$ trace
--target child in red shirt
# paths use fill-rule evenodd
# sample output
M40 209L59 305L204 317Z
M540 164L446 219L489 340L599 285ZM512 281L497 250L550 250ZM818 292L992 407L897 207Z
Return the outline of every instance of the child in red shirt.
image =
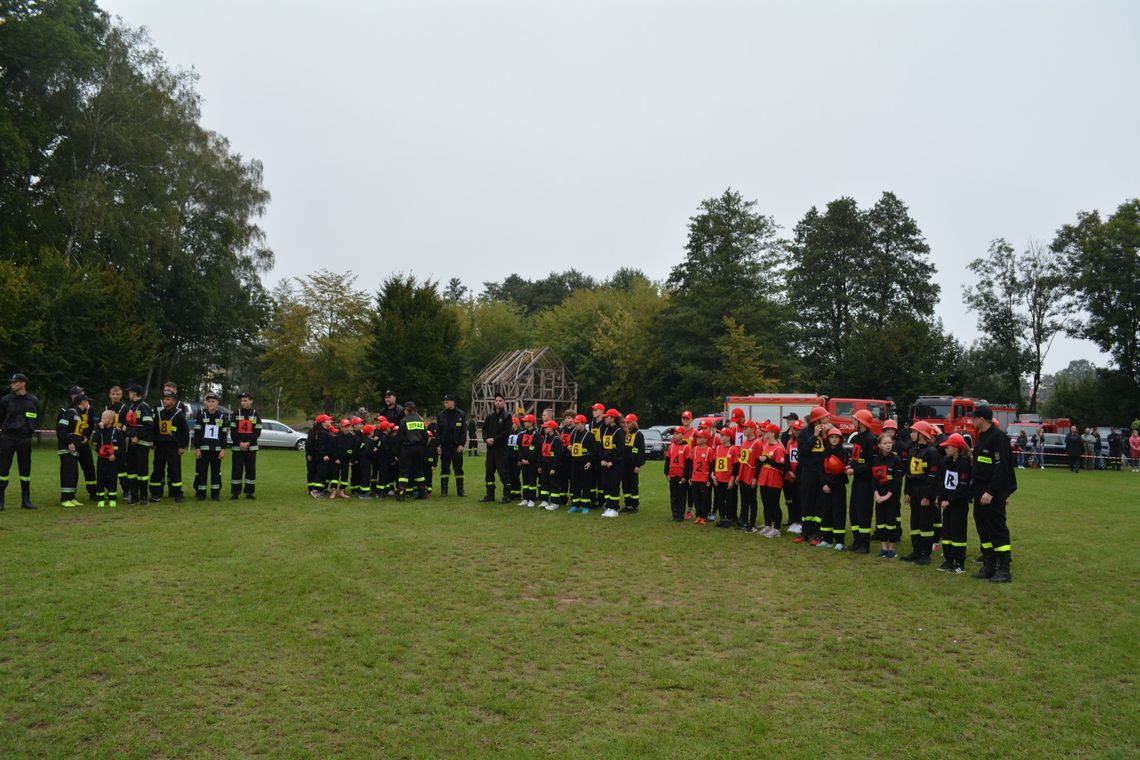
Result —
M739 468L739 447L733 444L734 434L731 428L727 427L718 432L720 442L715 446L714 489L714 509L720 517L717 528L731 528L737 521L736 480Z
M692 518L692 513L685 511L688 498L688 480L692 469L691 452L686 436L689 432L687 428L678 427L673 430L673 438L665 453L664 460L664 471L669 483L671 512L673 522L681 522Z
M690 454L690 473L689 477L696 517L693 522L700 525L707 525L710 511L710 501L708 488L710 473L715 461L714 450L709 444L709 433L705 430L699 430L694 437L695 442Z
M779 528L782 522L782 514L780 504L780 496L783 488L786 457L786 450L777 438L779 427L766 421L762 429L764 436L758 482L764 513L764 527L760 532L764 537L775 538L780 536Z
M738 485L740 493L740 523L743 530L751 533L756 532L755 524L757 517L757 476L760 465L759 458L763 450L763 442L756 438L757 424L750 420L743 423L743 439L740 445L738 479Z

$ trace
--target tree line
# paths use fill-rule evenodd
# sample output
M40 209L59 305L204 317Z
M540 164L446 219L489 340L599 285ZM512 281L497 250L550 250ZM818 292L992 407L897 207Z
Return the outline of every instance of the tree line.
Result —
M475 373L502 350L549 344L574 373L583 399L597 399L656 418L671 418L677 408L718 409L723 394L789 389L891 397L903 405L920 393L965 394L1018 403L1021 408L1121 421L1140 407L1140 201L1127 199L1110 217L1082 211L1047 242L1029 240L1020 249L1000 238L968 264L975 281L962 294L984 337L965 346L933 315L941 290L926 238L904 202L888 191L867 209L846 196L812 208L787 232L733 188L697 204L679 262L662 283L626 267L601 280L571 268L533 280L512 273L475 291L456 278L441 284L399 272L370 289L352 273L321 271L265 287L274 260L257 221L270 201L259 162L236 155L224 137L202 127L194 74L172 69L144 33L114 22L91 0L13 0L0 5L0 357L33 377L46 396L59 396L76 379L95 389L115 382L175 380L186 392L256 390L261 405L297 414L373 403L389 387L430 404L449 391L463 398ZM1052 341L1060 333L1089 339L1112 358L1111 366L1049 379L1041 374ZM1051 409L1037 408L1047 386Z

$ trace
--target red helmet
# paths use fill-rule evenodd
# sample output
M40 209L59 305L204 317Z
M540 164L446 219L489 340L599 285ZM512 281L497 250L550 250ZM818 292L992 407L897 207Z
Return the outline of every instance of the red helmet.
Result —
M872 413L866 409L860 409L854 413L853 418L867 428L871 428L874 419Z
M522 422L529 422L533 423L536 422L536 416L533 414L527 414L522 418Z
M834 455L832 455L826 458L823 464L824 471L828 474L833 475L843 474L846 470L846 466L840 458Z
M315 418L314 423L317 424L321 424L327 421L331 421L332 417L327 414L320 414Z
M944 446L952 446L960 450L965 450L967 446L965 439L959 433L954 433L947 438L944 442L939 445Z
M553 420L548 420L543 423L542 427L550 429L558 429L558 423Z
M375 430L375 427L371 425L364 425L362 428L362 432L367 436L371 436Z
M638 423L638 418L635 413L631 413L625 416L625 422Z
M351 424L355 425L363 423L363 419L359 417L353 417L351 420Z
M514 425L520 424L520 419L516 416L512 416L511 421L512 419L512 424L516 424Z
M678 426L672 430L674 435L681 435L683 436L691 432L691 429L689 428Z
M605 410L605 406L600 403L596 403L591 406L591 410Z
M583 414L579 414L574 417L573 422L576 424L581 423L583 424L588 422L587 418Z
M607 416L616 419L621 419L621 413L617 409L611 408L606 410L603 416Z
M896 421L892 419L889 419L884 422L882 426L883 430L892 430L896 431L899 429Z
M793 420L789 422L789 427L794 431L798 431L802 430L804 426L804 422L801 420Z
M843 434L837 427L831 426L833 427L828 428L825 434L825 437L837 436L841 438Z
M340 421L340 427L343 427L342 428L351 426L351 420L347 418L345 418Z
M822 406L816 406L811 409L809 415L809 422L813 423L813 424L823 419L830 417L830 413Z
M693 415L691 411L685 409L681 414L681 419L692 419Z
M731 415L732 419L741 419L745 417L745 414L742 408L737 407L731 410Z
M932 425L922 420L919 420L911 425L911 429L933 441L936 435Z

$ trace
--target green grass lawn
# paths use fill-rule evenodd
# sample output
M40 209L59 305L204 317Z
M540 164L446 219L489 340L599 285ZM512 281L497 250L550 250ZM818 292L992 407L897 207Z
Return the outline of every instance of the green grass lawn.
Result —
M1137 682L1140 474L1025 472L1011 510L1014 584L1002 585L777 540L670 522L659 462L644 472L642 514L615 520L480 503L483 459L468 459L471 496L415 502L314 501L305 493L302 454L280 450L261 453L257 501L172 503L107 510L58 508L56 456L46 445L35 452L35 512L20 510L15 476L0 523L0 755L7 757L339 756L878 757L1136 757L1140 751Z

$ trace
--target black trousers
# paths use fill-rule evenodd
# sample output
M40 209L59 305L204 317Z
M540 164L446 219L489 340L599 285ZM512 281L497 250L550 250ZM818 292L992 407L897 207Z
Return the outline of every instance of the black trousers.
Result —
M708 482L694 482L690 484L691 497L694 509L697 517L706 519L710 516L711 510L709 487Z
M806 539L822 534L823 521L819 507L820 502L824 496L821 491L820 473L810 468L806 468L801 465L798 471L799 485L797 500L800 505L802 517L803 534Z
M306 474L307 486L310 491L315 490L320 490L324 488L324 483L320 482L318 475L319 471L319 464L315 457L306 456Z
M622 476L622 489L624 496L625 506L632 508L639 508L640 503L639 486L639 472L635 472L633 465L627 465L623 467Z
M552 502L556 500L559 494L558 485L557 469L553 463L540 463L538 468L539 480L539 487L538 491L539 497L542 501Z
M372 472L371 461L369 457L361 457L353 466L353 486L358 495L362 495L366 496L372 494Z
M868 478L856 476L852 481L851 488L849 515L853 534L853 541L854 545L869 544L872 532L874 498L874 489L873 482Z
M963 498L959 500L952 501L946 509L942 510L942 526L941 544L943 556L948 559L965 560L966 556L967 536L967 527L969 507L969 498Z
M421 488L425 487L424 466L426 455L426 446L420 445L405 445L401 447L399 458L399 473L397 481L399 492L403 492L412 487Z
M30 495L31 463L31 438L4 434L0 434L0 503L2 503L3 494L9 484L12 459L16 458L22 494L26 501Z
M876 505L875 510L875 530L873 538L882 542L889 543L897 542L901 536L900 507L900 494L894 493L891 498L884 502Z
M533 501L538 498L538 464L536 458L524 463L520 461L519 466L519 471L521 478L521 491L522 499Z
M504 446L494 446L487 449L485 469L485 483L487 496L493 499L495 495L496 481L496 475L503 486L505 498L510 496L510 474L508 468L508 452Z
M441 493L447 494L450 474L454 470L457 493L461 494L464 490L464 459L463 454L457 451L455 447L442 447L440 454L440 475Z
M178 453L177 443L161 442L156 442L154 446L154 464L150 479L150 490L151 498L155 500L161 498L165 485L169 486L169 496L182 496L182 475L181 458Z
M755 484L750 485L741 483L738 486L740 497L740 522L745 525L755 525L758 514L757 498L758 492L758 486ZM765 524L767 524L767 505L765 502Z
M846 515L847 511L846 484L838 484L830 486L831 493L823 493L821 484L818 505L819 505L820 533L824 540L833 543L844 543L846 538Z
M196 461L194 486L196 495L204 499L208 493L215 499L220 498L222 484L221 477L221 451L202 449Z
M790 481L785 475L785 480L783 488L784 501L787 508L789 524L802 523L802 518L799 499L797 498L799 489L798 482L794 480Z
M256 482L256 467L257 451L243 450L235 448L231 450L231 495L240 494L244 488L245 495L253 495Z
M129 445L127 462L129 493L136 498L145 501L148 495L147 487L150 476L149 465L150 447L141 443Z
M118 460L113 462L103 458L98 458L96 462L96 485L97 491L96 495L99 500L109 500L113 502L117 500L118 487L117 483L118 467Z
M119 487L124 497L130 496L132 492L131 488L133 481L129 472L130 450L132 446L129 441L125 440L117 457L116 466Z
M689 488L687 483L680 477L669 478L670 504L673 521L682 521L688 505L689 495Z
M1011 540L1006 518L1006 497L994 497L988 505L981 504L979 495L974 502L975 523L980 537L983 554L994 553L1007 553L1011 551Z
M60 462L60 502L72 500L76 498L79 468L78 452L69 452L65 450L59 454Z
M571 463L569 459L563 458L558 468L557 478L558 490L555 501L557 505L571 504L570 489Z
M91 498L95 498L97 494L97 474L92 450L89 444L84 444L77 447L78 462L83 476L83 484L88 493Z
M572 460L570 466L570 482L569 486L570 498L570 505L581 508L590 506L591 496L589 489L589 470L585 469L590 460L583 458L576 460Z
M939 512L932 497L928 506L921 505L922 497L911 494L911 534L912 546L928 555L935 540L935 521L941 519L935 515Z
M727 481L723 482L717 481L714 486L714 509L721 519L735 522L737 518L737 508L736 491L735 487L729 489Z
M782 523L782 514L780 503L781 488L775 487L762 486L759 490L761 499L763 506L764 524L779 529ZM752 511L753 517L749 522L749 525L755 525L755 511Z
M607 509L618 509L620 505L620 498L621 476L622 471L620 463L607 467L602 467L599 463L599 473L598 477L603 505Z

